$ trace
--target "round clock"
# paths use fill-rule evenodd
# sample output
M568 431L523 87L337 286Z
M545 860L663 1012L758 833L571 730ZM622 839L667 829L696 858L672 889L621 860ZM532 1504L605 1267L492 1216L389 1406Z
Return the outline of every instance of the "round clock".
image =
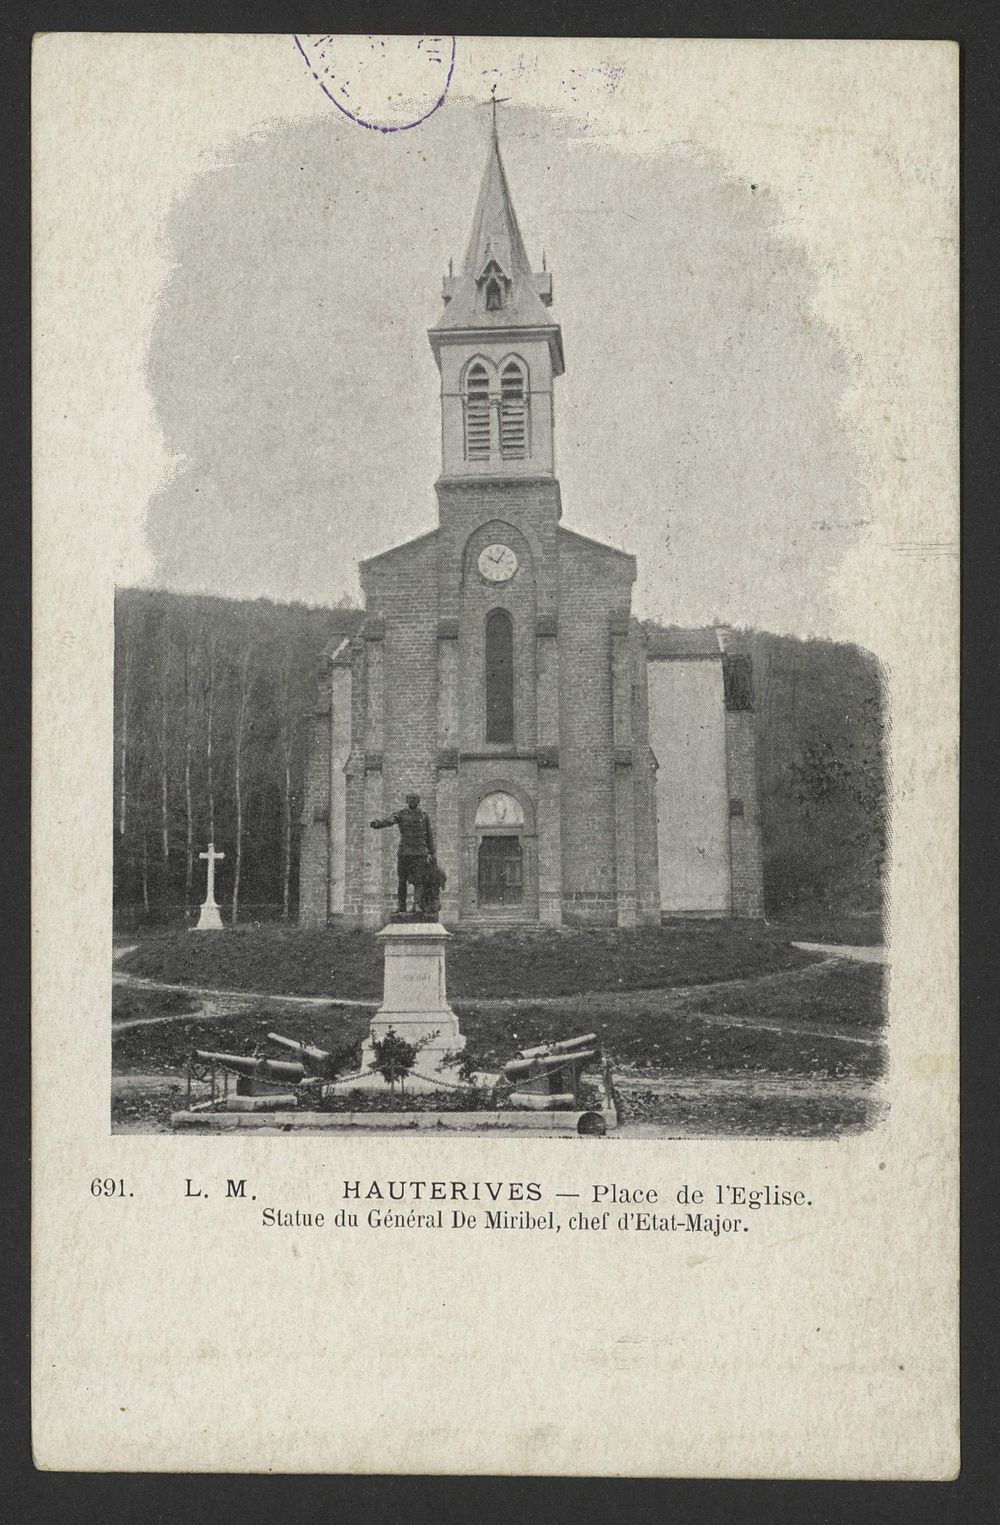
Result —
M481 552L478 559L478 568L481 575L487 581L497 583L506 581L514 576L518 568L518 562L514 551L508 546L501 544L492 544L485 547Z

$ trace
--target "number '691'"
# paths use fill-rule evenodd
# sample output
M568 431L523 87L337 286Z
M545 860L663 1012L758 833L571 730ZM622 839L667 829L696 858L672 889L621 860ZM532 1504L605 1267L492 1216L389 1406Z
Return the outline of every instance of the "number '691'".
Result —
M95 1178L90 1182L90 1194L95 1197L126 1197L126 1192L124 1178L112 1178Z

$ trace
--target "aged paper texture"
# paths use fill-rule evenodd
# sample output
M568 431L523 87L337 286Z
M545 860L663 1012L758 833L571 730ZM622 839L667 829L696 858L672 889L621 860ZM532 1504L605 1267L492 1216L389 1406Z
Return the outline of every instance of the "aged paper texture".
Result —
M957 1474L958 52L951 43L80 34L41 35L34 52L33 1421L41 1469L940 1479Z

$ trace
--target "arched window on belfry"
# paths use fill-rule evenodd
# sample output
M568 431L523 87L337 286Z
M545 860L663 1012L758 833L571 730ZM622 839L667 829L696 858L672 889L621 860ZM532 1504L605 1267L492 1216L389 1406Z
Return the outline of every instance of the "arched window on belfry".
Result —
M485 701L486 721L485 740L490 743L512 743L514 739L513 638L513 626L511 618L505 610L496 609L487 616L485 632Z
M465 390L465 446L467 460L489 460L491 444L489 379L486 367L480 362L474 362L466 373Z
M486 305L487 311L501 311L503 304L503 295L500 283L497 279L493 278L486 283Z
M501 396L500 429L501 455L503 459L524 459L527 454L526 386L524 369L518 361L511 359L504 365L501 374Z

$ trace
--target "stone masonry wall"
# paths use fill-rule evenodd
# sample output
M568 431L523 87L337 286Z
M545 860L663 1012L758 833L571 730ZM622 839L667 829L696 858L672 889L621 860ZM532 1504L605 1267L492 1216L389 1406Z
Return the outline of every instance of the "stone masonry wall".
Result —
M610 615L629 609L635 561L568 533L560 534L559 661L560 680L559 737L563 920L572 924L617 925L618 918L616 855L617 836Z

